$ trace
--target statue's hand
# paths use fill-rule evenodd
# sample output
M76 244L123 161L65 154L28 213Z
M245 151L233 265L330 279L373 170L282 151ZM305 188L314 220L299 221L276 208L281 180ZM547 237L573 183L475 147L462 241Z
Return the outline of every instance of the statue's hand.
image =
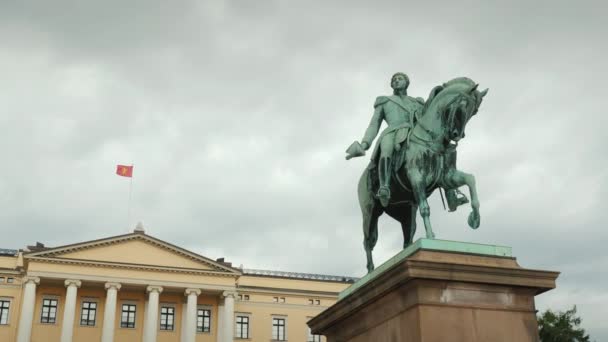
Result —
M350 160L351 158L363 156L365 155L365 149L363 145L356 141L349 146L345 152L347 153L346 160Z

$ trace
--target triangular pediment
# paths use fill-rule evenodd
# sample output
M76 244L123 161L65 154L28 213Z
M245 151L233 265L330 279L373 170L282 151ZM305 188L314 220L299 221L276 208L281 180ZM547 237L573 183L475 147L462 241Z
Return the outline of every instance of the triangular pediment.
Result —
M125 235L64 246L26 254L26 258L35 259L43 258L67 261L93 263L107 263L122 265L170 268L170 269L215 272L239 274L237 270L197 254L144 234L133 233Z

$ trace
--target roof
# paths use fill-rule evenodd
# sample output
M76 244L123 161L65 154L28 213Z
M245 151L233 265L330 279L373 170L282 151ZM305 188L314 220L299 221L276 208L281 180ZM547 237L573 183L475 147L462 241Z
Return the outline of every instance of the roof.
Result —
M306 280L312 280L327 281L349 283L353 283L358 280L358 278L345 276L327 275L320 274L302 273L293 272L277 271L270 270L252 269L242 269L243 275L258 276L276 277L293 279Z
M143 240L167 249L194 260L202 262L212 267L217 271L232 275L239 275L241 270L226 265L185 249L146 234L138 232L126 234L72 244L29 252L25 254L25 259L54 258L64 253L93 247L106 245L123 241L136 240Z
M0 256L15 256L18 254L18 250L10 249L6 249L0 248Z
M54 255L54 254L68 250L77 249L91 245L102 244L112 240L132 239L135 238L151 240L157 243L161 243L170 248L179 252L224 268L233 272L241 271L243 275L273 277L301 280L308 280L325 281L347 283L355 283L360 278L346 276L330 275L269 270L255 269L241 269L232 267L223 262L212 260L146 234L140 233L131 233L72 244L32 251L25 254L28 257ZM0 256L16 256L19 250L5 249L0 249Z

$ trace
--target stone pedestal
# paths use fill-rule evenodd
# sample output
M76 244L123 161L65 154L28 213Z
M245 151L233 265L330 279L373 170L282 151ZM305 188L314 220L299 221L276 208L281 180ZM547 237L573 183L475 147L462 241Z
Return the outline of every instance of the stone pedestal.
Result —
M436 240L421 239L391 259L341 293L339 301L313 319L308 323L314 334L326 335L328 342L420 342L488 342L539 341L534 297L555 287L555 281L559 273L521 268L511 254L511 248L505 247Z

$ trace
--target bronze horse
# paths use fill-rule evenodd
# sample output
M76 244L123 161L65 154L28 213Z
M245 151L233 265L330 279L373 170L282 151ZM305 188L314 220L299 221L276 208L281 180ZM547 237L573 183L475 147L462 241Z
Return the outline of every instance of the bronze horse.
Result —
M398 161L395 165L390 192L393 194L387 207L383 207L375 195L378 187L375 162L372 161L361 177L358 186L358 195L363 217L364 245L367 257L367 268L370 273L374 268L372 253L378 238L378 219L384 212L401 223L404 239L404 248L411 244L416 230L416 212L419 210L424 222L427 238L435 238L429 218L430 210L427 199L436 188L453 189L465 185L469 188L472 211L467 219L470 228L477 229L480 224L479 202L474 176L456 169L456 148L459 140L464 138L466 125L471 117L476 114L481 103L488 90L478 91L477 86L472 80L463 77L454 79L434 88L431 92L409 135L406 147L395 152L394 160Z

